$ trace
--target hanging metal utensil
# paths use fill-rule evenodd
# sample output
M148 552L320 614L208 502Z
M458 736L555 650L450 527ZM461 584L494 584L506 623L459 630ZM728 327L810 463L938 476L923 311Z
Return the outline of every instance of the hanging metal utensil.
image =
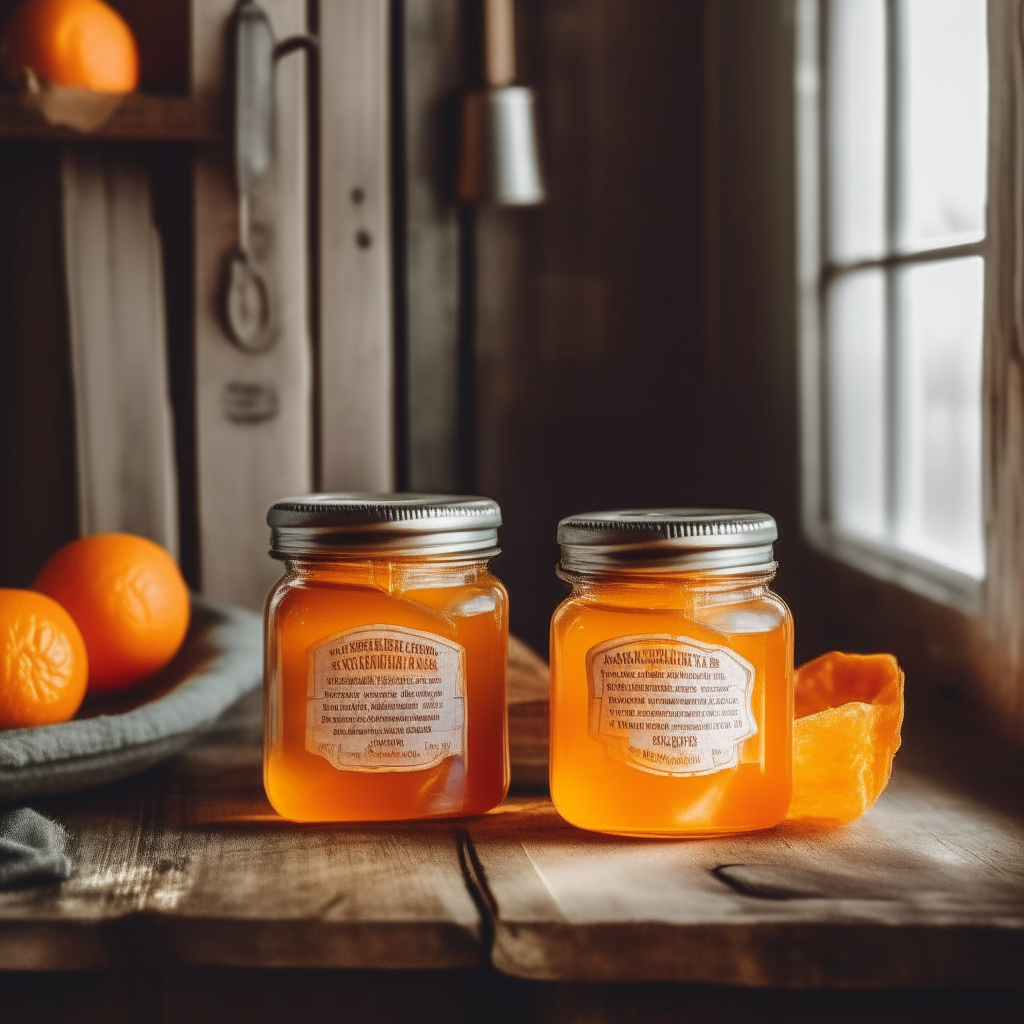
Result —
M274 71L277 60L298 49L306 49L312 56L317 46L314 36L297 35L276 43L270 17L256 0L240 0L234 13L234 161L236 192L238 204L238 245L227 257L224 278L222 309L225 328L232 341L245 351L255 353L264 352L273 345L271 296L267 283L253 262L250 243L252 193L270 169L273 161L274 129Z
M538 151L535 118L535 97L533 89L513 84L515 76L514 0L483 0L484 74L486 88L468 93L463 100L457 194L462 202L517 206L537 205L546 199Z

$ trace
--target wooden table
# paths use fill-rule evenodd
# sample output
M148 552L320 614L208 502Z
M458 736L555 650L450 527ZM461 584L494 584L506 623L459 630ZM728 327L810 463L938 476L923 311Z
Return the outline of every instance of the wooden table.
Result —
M849 827L822 831L788 824L766 834L706 841L646 841L582 833L561 821L545 794L514 794L503 806L480 818L390 825L300 826L277 819L264 798L260 774L261 707L257 694L241 703L184 755L145 776L98 791L35 805L64 823L72 835L73 874L65 883L0 894L0 1005L37 1007L59 998L63 1019L200 1020L220 1004L247 1005L250 1020L274 1019L272 1007L334 1006L338 999L379 1021L384 1008L416 1003L420 1019L473 1020L484 1005L492 1020L625 1020L642 1005L649 1020L675 1020L682 992L694 1019L724 1019L780 1003L789 1019L818 1019L823 1002L848 1008L873 997L870 1012L908 1004L940 1021L957 1006L970 1006L969 1019L1002 1019L997 990L1024 986L1024 822L1021 759L985 743L957 772L939 767L951 746L934 721L899 757L892 785L876 807ZM90 990L106 1013L93 1019L82 1008Z

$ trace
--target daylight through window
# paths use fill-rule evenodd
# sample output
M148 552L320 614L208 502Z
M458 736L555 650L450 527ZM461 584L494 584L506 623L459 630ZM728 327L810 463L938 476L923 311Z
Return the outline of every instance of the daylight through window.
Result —
M817 21L816 160L802 159L802 189L811 188L818 206L814 305L816 362L814 414L816 472L810 474L818 537L856 562L859 550L871 561L893 560L927 573L930 568L976 580L984 575L982 476L982 334L984 289L988 80L985 0L828 0L801 8Z

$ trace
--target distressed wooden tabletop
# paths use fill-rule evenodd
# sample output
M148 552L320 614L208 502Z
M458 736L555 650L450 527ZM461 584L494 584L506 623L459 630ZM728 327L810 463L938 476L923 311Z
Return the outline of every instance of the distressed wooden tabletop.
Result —
M73 874L65 883L0 893L0 967L9 970L53 970L153 963L227 967L466 968L491 961L500 971L523 978L574 981L680 981L779 987L1021 986L1024 975L1024 816L1019 799L1021 764L986 747L970 764L941 767L946 748L940 729L900 755L892 784L880 803L852 826L823 831L788 825L764 834L703 841L648 841L583 833L563 823L544 794L518 794L483 818L388 825L300 826L277 819L263 796L260 769L261 708L254 694L181 757L133 781L34 805L64 823L72 837Z
M228 966L461 967L480 962L480 918L460 869L459 828L444 822L373 826L306 827L285 822L274 814L264 795L261 776L261 702L256 693L232 710L213 731L176 760L139 778L90 793L69 796L34 805L63 823L71 834L72 875L65 883L0 894L0 963L10 969L99 968L137 960Z

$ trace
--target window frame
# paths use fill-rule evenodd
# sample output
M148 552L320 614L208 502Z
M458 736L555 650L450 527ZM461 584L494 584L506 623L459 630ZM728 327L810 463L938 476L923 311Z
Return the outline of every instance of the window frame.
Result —
M876 258L841 261L828 258L828 165L826 112L827 0L795 0L795 64L798 365L799 369L801 513L804 536L814 549L857 570L973 616L982 610L988 572L980 579L888 543L854 537L836 530L829 518L827 410L826 296L831 283L841 276L867 269L883 270L886 293L886 451L890 525L895 518L894 485L896 458L893 428L898 384L895 368L900 345L896 323L895 272L902 267L967 257L981 257L986 277L990 270L990 225L979 240L900 252L898 244L899 211L898 192L901 152L899 137L898 0L883 0L886 11L886 253ZM983 456L982 505L983 525L989 521ZM983 361L987 360L988 331L983 331ZM985 529L985 559L990 567L989 540ZM987 285L983 321L988 319Z

